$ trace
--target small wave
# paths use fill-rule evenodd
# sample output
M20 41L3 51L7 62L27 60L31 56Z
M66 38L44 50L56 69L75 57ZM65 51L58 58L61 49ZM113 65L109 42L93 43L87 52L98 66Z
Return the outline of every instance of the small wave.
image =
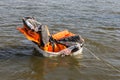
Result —
M99 29L112 31L116 30L120 30L120 28L116 27L114 27L110 26L112 27L105 26L107 27L103 26L105 27L98 27Z
M105 32L97 31L92 31L92 33L99 34L105 34Z
M113 14L117 14L120 15L120 12L115 12L113 11L109 13Z
M24 46L17 45L19 46L15 45L12 45L8 46L0 47L0 58L9 58L15 56L19 56L23 55L21 56L32 55L33 54L33 50L34 48L29 46L23 45Z

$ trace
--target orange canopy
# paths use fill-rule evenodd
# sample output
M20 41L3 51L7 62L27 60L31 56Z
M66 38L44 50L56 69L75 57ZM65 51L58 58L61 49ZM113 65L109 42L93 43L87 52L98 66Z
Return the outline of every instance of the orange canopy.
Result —
M40 44L40 38L41 38L39 34L36 32L31 30L24 26L25 27L20 28L16 28L23 34L24 34L27 39L35 42L38 44ZM57 40L61 40L60 39L72 36L76 35L72 33L67 30L63 30L65 31L62 31L52 35L53 38ZM66 46L64 45L55 43L54 46L54 52L57 52L62 50L66 48ZM48 44L47 44L42 48L43 50L53 52L53 48L51 44L50 43L49 41ZM48 35L49 37L49 34Z
M17 28L20 32L24 34L27 39L35 42L39 44L40 42L40 38L39 34L31 30L26 27L22 27L24 28Z

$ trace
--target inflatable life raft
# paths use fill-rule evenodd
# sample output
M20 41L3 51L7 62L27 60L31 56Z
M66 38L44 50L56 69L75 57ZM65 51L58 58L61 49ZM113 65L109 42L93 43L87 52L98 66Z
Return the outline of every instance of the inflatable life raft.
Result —
M23 20L23 27L19 27L17 28L28 40L32 41L33 44L35 48L39 53L40 54L41 54L46 57L60 56L73 55L77 55L82 53L84 43L84 39L79 35L78 34L74 34L70 32L67 30L61 31L57 33L51 35L47 26L40 23L35 20L34 18L30 17L25 17L21 20Z

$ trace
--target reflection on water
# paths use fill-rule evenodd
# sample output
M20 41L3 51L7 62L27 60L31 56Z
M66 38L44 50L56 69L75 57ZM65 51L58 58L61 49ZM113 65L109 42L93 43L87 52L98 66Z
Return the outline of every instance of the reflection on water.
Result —
M68 0L33 0L0 0L0 80L119 80L120 78L120 61L119 63L120 57L120 4L120 0L72 0L74 1ZM34 53L33 48L31 42L26 39L23 35L19 33L16 29L17 26L21 26L22 24L21 18L25 16L32 16L36 17L37 20L44 24L48 25L51 33L54 33L58 31L62 31L64 29L68 29L72 32L74 33L81 34L82 36L85 40L85 49L84 47L82 58L67 57L61 58L60 57L54 58L48 58L40 57L32 55Z
M23 57L15 56L18 58L10 59L5 61L1 61L2 65L0 68L2 69L1 72L1 79L4 78L4 79L17 80L17 79L24 80L46 80L55 79L59 79L59 80L64 78L65 79L75 79L79 78L79 71L75 68L78 68L79 69L81 65L80 66L80 62L75 58L73 57L59 58L61 57L55 58L46 58L34 56L29 57L27 56L25 57L24 55ZM75 74L71 72L74 72L75 70L76 74L75 76L71 76ZM13 65L9 65L12 63L13 63ZM2 75L5 73L6 73L6 75ZM8 71L8 73L5 72ZM3 70L6 69L5 71ZM7 76L9 77L4 77Z
M39 80L39 79L43 80L42 79L50 80L48 79L56 79L61 77L62 80L62 77L66 78L70 77L66 74L71 74L73 73L68 73L74 70L74 66L78 66L79 65L78 61L71 57L63 58L51 58L53 59L49 58L43 58L45 59L41 58L38 58L38 60L32 57L31 60L31 65L30 63L31 67L30 67L32 70L31 80L33 77L33 79L36 78ZM72 69L73 67L73 70Z

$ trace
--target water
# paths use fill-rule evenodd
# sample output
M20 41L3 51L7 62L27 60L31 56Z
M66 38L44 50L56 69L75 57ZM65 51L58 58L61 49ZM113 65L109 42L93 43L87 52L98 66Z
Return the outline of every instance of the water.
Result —
M120 1L118 0L72 0L74 1L68 0L15 0L1 0L0 3L0 80L120 80L120 45ZM81 34L82 36L85 40L85 49L84 47L82 58L67 57L61 58L60 57L56 58L45 58L37 56L31 55L34 53L33 48L30 41L27 40L20 32L16 30L17 26L22 26L22 22L21 19L25 16L32 16L36 17L37 20L42 23L48 25L51 32L52 33L66 29L68 29L72 32L74 33Z

